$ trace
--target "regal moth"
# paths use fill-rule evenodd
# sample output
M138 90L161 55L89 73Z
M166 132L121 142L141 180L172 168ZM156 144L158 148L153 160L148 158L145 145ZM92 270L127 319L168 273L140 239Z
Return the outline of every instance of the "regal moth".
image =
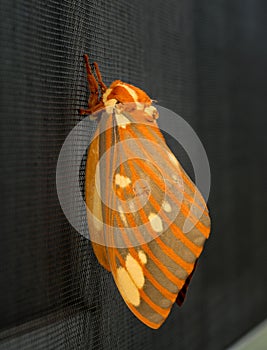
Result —
M90 119L96 119L98 123L97 129L88 149L87 154L85 177L85 198L89 231L94 252L100 264L111 273L122 297L129 308L138 319L146 325L154 329L159 328L166 319L174 303L182 305L198 259L210 232L210 219L205 201L197 188L167 145L157 123L158 111L153 104L153 100L142 90L132 85L116 80L108 87L104 84L97 63L93 63L94 73L91 68L88 56L84 55L90 94L87 109L80 109L80 115L90 115Z

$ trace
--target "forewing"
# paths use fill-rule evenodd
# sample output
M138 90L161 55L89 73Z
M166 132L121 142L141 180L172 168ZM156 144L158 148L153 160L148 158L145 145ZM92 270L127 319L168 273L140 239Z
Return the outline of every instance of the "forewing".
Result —
M178 295L178 304L182 303L197 260L203 248L204 243L209 234L209 217L205 203L201 195L167 146L156 124L143 123L134 123L131 114L126 113L119 117L115 114L103 115L95 136L88 151L86 170L86 200L91 239L95 253L99 261L107 270L111 270L119 290L127 305L140 320L152 328L157 328L165 321Z
M109 204L105 207L105 223L109 224L104 236L111 246L113 242L115 247L107 248L110 267L119 290L128 306L141 321L153 328L157 328L164 322L179 294L178 303L182 302L196 262L209 235L210 227L209 217L205 202L197 189L167 146L157 126L146 124L133 124L130 114L124 114L123 124L113 121L115 127L113 143L114 149L110 169L104 191Z

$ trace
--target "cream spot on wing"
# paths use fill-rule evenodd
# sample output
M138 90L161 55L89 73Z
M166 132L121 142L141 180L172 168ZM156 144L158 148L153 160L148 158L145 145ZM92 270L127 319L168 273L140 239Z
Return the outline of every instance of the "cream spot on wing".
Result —
M155 213L151 213L148 218L152 227L152 229L156 232L161 232L163 231L163 227L161 218L156 214Z
M115 113L117 123L120 127L125 128L126 128L126 125L129 124L130 124L129 118L128 120L124 115L116 113L116 115Z
M131 254L128 254L126 258L126 266L127 270L130 275L136 286L140 289L144 286L145 281L143 272L142 268L138 262L133 258Z
M128 186L131 182L130 178L127 177L119 174L117 173L115 176L115 184L121 187L122 188L124 188Z
M167 201L163 201L162 206L164 211L168 213L170 213L172 210L170 203Z
M138 253L139 258L142 264L146 264L147 262L147 257L145 253L143 252L145 251L139 250Z
M181 177L177 176L176 174L172 174L172 179L173 179L175 183L177 183L179 187L183 187L183 179L182 181Z
M169 152L168 151L168 156L172 164L176 167L178 167L179 164L177 159L176 158L173 153Z
M140 295L138 290L125 268L121 267L120 266L117 270L117 277L118 287L124 299L136 307L140 305Z
M120 216L120 217L123 222L125 226L128 226L127 220L123 210L121 206L119 205L118 204L118 209Z

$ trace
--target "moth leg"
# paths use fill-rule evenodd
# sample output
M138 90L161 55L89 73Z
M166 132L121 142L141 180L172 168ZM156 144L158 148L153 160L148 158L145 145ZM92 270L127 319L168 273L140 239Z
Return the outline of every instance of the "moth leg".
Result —
M102 77L97 63L95 61L93 64L94 66L98 81L98 83L100 87L102 94L107 90L107 86L104 83L102 79Z
M89 58L87 54L85 54L84 57L87 74L88 87L89 87L90 94L88 102L88 104L89 110L91 106L92 107L98 104L98 100L99 92L97 80L95 78L91 69L89 61Z
M101 98L99 100L99 87L100 89L102 94L107 90L107 86L103 83L100 71L97 63L95 62L93 63L96 73L97 77L97 81L91 69L89 61L89 58L87 54L85 54L84 57L87 74L88 87L89 87L90 94L88 102L88 108L86 109L79 109L79 113L82 115L86 115L91 114L99 110L100 109L104 108L104 104Z
M80 116L81 115L88 115L92 114L97 111L105 107L103 102L101 101L99 102L98 103L98 104L91 107L87 109L79 109Z

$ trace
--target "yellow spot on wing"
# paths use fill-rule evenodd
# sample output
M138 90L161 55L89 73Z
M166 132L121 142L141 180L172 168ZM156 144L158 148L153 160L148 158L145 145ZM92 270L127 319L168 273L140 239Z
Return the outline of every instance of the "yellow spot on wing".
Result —
M125 215L121 206L119 204L118 209L121 219L126 227L127 226L128 226L127 220Z
M139 250L138 253L139 258L142 264L146 264L147 262L147 257L145 253L143 252L145 251Z
M163 201L162 206L164 211L168 213L170 213L172 210L170 203L166 201Z
M117 276L118 288L120 292L124 299L136 307L140 305L140 295L138 290L125 268L121 267L120 266L117 270Z
M127 177L124 176L117 173L115 176L115 184L121 187L122 188L124 188L128 186L131 182L131 180Z
M161 218L156 214L155 213L151 213L148 218L150 222L151 226L154 231L159 233L163 231L163 227Z
M126 266L127 270L134 282L136 286L140 289L144 286L145 281L143 272L142 268L137 261L137 260L134 259L131 254L128 254L126 258Z

